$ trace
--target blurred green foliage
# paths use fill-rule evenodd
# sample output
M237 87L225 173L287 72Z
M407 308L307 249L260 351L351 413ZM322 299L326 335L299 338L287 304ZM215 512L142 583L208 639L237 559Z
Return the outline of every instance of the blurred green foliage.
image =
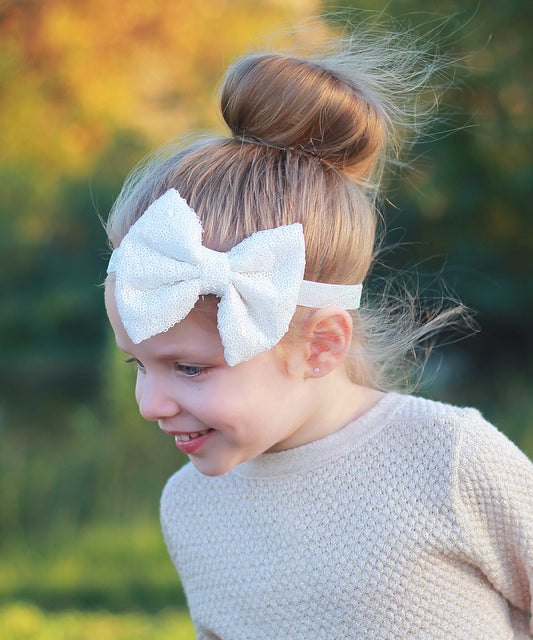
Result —
M21 541L11 545L10 552L3 560L0 567L0 607L10 601L32 602L47 610L61 609L104 610L118 613L139 610L156 613L168 607L185 608L185 598L174 568L170 561L156 520L130 519L129 523L96 525L82 528L74 536L56 531L54 541L48 540L47 546L29 548Z
M37 172L29 174L11 169L18 181L9 178L2 182L0 213L1 239L0 289L2 293L2 305L0 317L0 407L9 414L15 423L46 421L47 429L64 427L68 414L78 402L96 398L99 385L98 376L102 370L106 325L100 285L105 277L106 239L97 212L108 211L126 173L146 149L137 133L118 131L102 154L95 159L95 168L90 176L80 177L67 176L59 178L52 194L46 199L35 193L40 179ZM21 238L13 227L27 214L44 207L53 208L54 221L46 230L46 241Z
M467 3L454 0L438 3L438 14L431 12L428 3L418 0L363 0L351 1L325 0L324 8L334 11L334 24L353 16L351 9L358 6L360 19L372 19L364 10L383 11L400 20L400 24L418 34L434 30L436 51L444 47L444 54L457 61L453 81L444 99L444 118L436 123L427 140L416 148L411 170L397 177L390 197L393 204L385 213L392 239L399 239L396 227L401 229L401 238L408 243L412 259L418 263L436 255L447 262L446 278L461 299L479 313L482 326L495 340L486 352L500 355L510 349L519 355L530 354L533 343L530 318L533 307L533 217L530 212L533 189L532 131L533 127L533 83L531 62L533 51L533 5L511 0L503 5L495 0ZM406 256L401 255L394 264L402 267Z
M108 348L102 365L105 394L91 405L79 403L65 418L65 427L54 430L54 424L34 425L21 429L8 428L0 431L0 479L3 496L0 524L3 533L0 546L8 544L11 537L43 552L53 547L55 538L73 538L84 523L105 521L119 523L132 519L157 521L159 495L165 481L185 460L170 438L154 424L147 423L139 416L133 394L134 379L132 366L123 364L122 356L116 348ZM112 347L110 330L108 345Z

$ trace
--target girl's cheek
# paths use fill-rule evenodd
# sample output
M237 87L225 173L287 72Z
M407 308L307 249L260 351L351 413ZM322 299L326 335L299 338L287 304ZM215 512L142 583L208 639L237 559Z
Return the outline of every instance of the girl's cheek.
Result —
M232 423L237 422L244 417L257 414L255 406L250 407L249 403L246 402L245 397L234 390L233 393L228 392L228 394L214 395L209 399L207 403L210 411L216 419L223 422Z
M138 405L140 405L141 400L142 396L142 379L141 377L138 373L137 376L135 387L135 398Z

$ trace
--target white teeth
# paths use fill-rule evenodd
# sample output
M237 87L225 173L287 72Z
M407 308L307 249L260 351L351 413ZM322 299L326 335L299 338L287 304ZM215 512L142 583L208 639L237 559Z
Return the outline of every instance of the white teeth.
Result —
M204 431L198 432L193 432L186 434L176 434L175 436L175 440L177 441L181 441L185 442L191 440L189 439L195 438L201 435L205 435L209 430L209 429Z

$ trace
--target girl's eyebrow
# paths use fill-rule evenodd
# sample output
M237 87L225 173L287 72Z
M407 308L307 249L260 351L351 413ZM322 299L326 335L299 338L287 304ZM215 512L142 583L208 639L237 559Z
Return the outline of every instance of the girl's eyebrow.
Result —
M201 356L199 354L187 353L170 353L166 354L158 354L157 357L158 359L166 361L173 361L182 363L199 364L205 364L213 362L216 358L210 355L212 354L205 354Z
M205 364L212 363L221 359L223 354L214 352L211 350L200 353L196 351L187 351L186 348L182 350L174 349L163 350L152 355L155 359L167 361L172 361L199 364ZM136 360L138 359L142 360L141 356L138 357L135 355L117 345L120 351L129 357L126 361Z

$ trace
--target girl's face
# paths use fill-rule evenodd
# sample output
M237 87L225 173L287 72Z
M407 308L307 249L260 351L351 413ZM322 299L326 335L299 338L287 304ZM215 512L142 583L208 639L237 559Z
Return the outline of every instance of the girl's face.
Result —
M161 429L175 438L178 448L188 454L195 467L205 475L214 476L227 472L235 466L264 452L292 448L313 439L311 421L316 409L312 388L304 375L289 374L278 354L272 350L262 353L250 360L233 367L226 365L219 333L213 323L193 312L177 325L136 345L129 338L123 326L115 303L113 281L106 283L106 308L119 348L131 356L131 362L137 367L136 398L140 412L147 420L158 422Z

